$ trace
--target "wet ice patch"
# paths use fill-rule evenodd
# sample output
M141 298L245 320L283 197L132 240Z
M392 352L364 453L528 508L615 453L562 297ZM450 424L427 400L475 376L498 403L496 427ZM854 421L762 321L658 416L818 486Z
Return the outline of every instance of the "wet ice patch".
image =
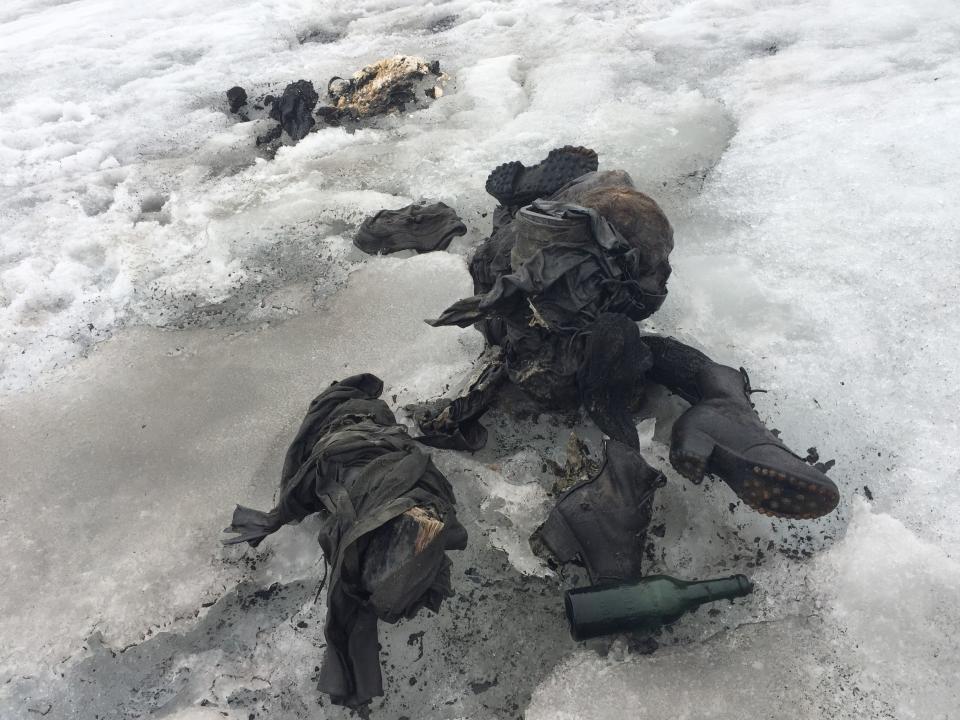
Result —
M537 720L573 720L577 718L631 717L645 720L667 716L685 718L708 716L720 720L769 715L797 720L810 717L811 709L830 718L894 718L892 705L861 691L857 685L860 676L856 668L844 664L823 636L824 628L816 619L789 617L773 622L747 624L695 644L673 648L662 648L650 656L628 656L622 648L601 659L589 651L580 651L567 660L550 679L538 689L525 716Z
M480 516L491 526L486 539L492 546L504 551L514 567L523 574L546 575L549 571L540 559L533 554L529 544L529 537L545 518L550 508L549 499L539 477L543 461L541 455L532 449L515 453L494 464L484 464L467 460L444 457L442 467L452 469L457 475L471 478L483 495L479 508Z
M766 284L758 276L760 271L757 263L742 255L728 254L688 255L689 251L680 251L672 262L675 274L670 283L674 327L689 337L696 338L699 345L708 350L717 361L737 365L740 361L735 357L724 357L721 348L729 339L747 335L758 344L774 341L794 343L815 336L817 330L802 308L796 307L788 294Z
M960 662L960 616L953 600L960 591L960 564L938 546L918 538L899 521L886 514L873 513L862 499L856 505L845 539L817 562L818 570L813 578L824 591L830 622L836 629L838 644L856 657L856 664L863 669L863 686L888 699L898 717L949 717L960 704L960 690L956 686L953 670Z
M438 331L423 322L469 290L470 280L462 257L435 253L406 259L380 258L354 273L346 287L323 306L282 323L239 332L229 329L197 329L172 333L143 330L116 339L57 383L4 401L0 453L5 458L0 549L4 562L21 580L0 598L0 629L6 641L0 667L24 669L72 654L82 637L95 628L109 645L121 647L190 617L199 604L217 596L243 572L261 582L287 582L317 571L318 548L309 522L284 532L255 574L230 550L219 550L220 530L228 524L234 503L270 507L282 464L282 455L310 400L333 380L368 371L386 380L384 399L394 407L437 394L467 371L483 345L477 333L455 327ZM44 623L55 630L40 640L31 629ZM56 451L49 451L48 432L57 427ZM26 527L16 518L31 517Z

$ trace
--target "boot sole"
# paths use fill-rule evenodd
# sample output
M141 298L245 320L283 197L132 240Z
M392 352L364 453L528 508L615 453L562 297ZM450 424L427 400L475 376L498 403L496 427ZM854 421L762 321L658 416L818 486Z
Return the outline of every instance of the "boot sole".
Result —
M582 147L567 146L551 151L543 161L528 168L518 161L503 164L494 169L488 177L485 186L487 192L505 206L524 205L534 200L551 194L570 181L598 169L598 159L595 151Z
M825 483L815 479L792 476L762 463L754 462L723 446L713 444L705 435L703 452L675 452L671 450L670 459L672 466L683 476L698 485L706 474L716 475L726 482L747 505L764 515L794 519L811 519L829 514L835 509L839 501L839 491L832 482Z

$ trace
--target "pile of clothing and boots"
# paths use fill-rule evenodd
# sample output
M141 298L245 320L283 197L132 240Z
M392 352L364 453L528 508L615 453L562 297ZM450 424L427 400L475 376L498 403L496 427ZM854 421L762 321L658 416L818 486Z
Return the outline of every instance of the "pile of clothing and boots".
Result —
M326 654L319 686L341 704L359 705L382 692L377 651L377 621L395 622L425 606L435 609L451 591L447 551L465 548L466 532L457 520L452 486L433 464L425 447L476 451L488 441L481 419L506 385L513 385L546 410L584 410L607 437L600 469L566 490L530 541L535 551L556 563L580 563L597 586L642 578L642 559L655 491L666 479L642 457L634 416L651 384L662 385L691 405L673 425L669 461L679 474L697 484L708 474L722 479L750 507L769 516L807 520L832 512L841 498L834 482L793 451L763 424L752 406L750 381L744 369L725 366L674 338L642 333L637 323L656 313L666 298L673 238L671 225L655 201L638 190L625 171L599 171L597 153L584 147L555 148L539 164L504 163L490 174L485 188L497 200L492 233L475 252L470 265L475 294L453 304L430 324L477 327L489 345L483 361L461 394L410 408L421 435L413 438L379 397L383 383L370 374L336 382L315 399L285 459L278 505L267 514L238 506L231 527L235 541L255 545L282 526L319 512L323 523L319 544L333 571L327 590ZM419 206L379 215L361 228L360 243L433 250L463 231L443 206ZM415 231L422 224L430 238Z

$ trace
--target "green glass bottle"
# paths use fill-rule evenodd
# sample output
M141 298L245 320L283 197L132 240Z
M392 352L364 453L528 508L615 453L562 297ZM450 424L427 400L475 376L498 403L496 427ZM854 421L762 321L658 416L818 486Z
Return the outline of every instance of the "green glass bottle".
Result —
M565 593L565 606L573 639L580 640L620 632L652 632L679 619L682 615L708 602L745 596L753 592L753 585L747 577L738 574L725 578L700 581L686 581L663 575L655 575L622 584L594 586L574 589Z

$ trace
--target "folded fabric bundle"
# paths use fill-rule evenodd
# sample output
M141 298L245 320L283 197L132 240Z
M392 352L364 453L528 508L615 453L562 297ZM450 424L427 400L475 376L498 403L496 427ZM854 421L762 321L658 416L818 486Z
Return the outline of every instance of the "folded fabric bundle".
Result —
M328 613L324 630L327 642L318 688L338 704L357 706L383 694L376 620L391 622L414 615L423 606L437 611L444 597L452 595L447 550L464 549L468 535L456 517L453 487L379 397L384 383L372 374L359 374L335 383L314 399L285 457L277 505L267 513L237 505L229 532L238 533L224 544L249 543L252 547L283 526L318 512L323 522L318 541L331 568L327 585Z
M465 234L467 229L454 210L442 202L430 204L413 204L397 210L382 210L363 221L354 238L354 244L368 254L387 254L412 249L420 253L446 250L453 238Z

